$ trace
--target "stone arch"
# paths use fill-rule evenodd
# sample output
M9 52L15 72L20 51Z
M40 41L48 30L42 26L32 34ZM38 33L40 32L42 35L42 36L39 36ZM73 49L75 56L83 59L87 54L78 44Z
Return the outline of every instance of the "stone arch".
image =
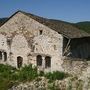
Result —
M37 55L36 59L37 61L37 66L42 66L42 56L41 55Z
M18 55L19 56L23 56L23 60L22 58L23 62L23 65L27 63L28 63L28 60L27 53L30 52L30 48L28 47L28 43L26 39L23 34L20 33L20 34L15 35L15 37L13 37L11 47L11 51L13 54L11 58L14 62L15 65L15 63ZM21 67L22 65L19 66L20 65L17 64L16 63L17 67Z
M51 57L50 56L46 56L45 59L45 68L47 68L51 67Z
M23 34L19 34L15 35L15 36L12 41L11 50L14 54L19 55L23 55L24 56L25 54L26 56L29 50L28 43L26 39Z
M17 59L17 67L20 68L22 67L23 62L23 58L20 56L18 56Z

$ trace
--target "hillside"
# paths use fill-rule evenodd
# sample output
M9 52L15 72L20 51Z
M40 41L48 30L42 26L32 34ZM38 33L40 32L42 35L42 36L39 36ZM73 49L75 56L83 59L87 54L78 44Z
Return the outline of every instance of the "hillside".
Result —
M83 30L89 33L90 33L90 21L82 21L84 22L79 22L75 24L76 28L77 26L78 28Z

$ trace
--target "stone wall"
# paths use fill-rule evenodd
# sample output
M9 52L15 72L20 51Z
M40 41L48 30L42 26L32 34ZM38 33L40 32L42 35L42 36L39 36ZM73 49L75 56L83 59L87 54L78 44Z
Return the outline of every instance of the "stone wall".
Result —
M90 61L87 61L83 59L84 60L77 58L79 59L75 58L64 58L62 66L63 67L65 72L68 72L72 74L80 75L84 72L87 73L88 72L87 69L90 68Z

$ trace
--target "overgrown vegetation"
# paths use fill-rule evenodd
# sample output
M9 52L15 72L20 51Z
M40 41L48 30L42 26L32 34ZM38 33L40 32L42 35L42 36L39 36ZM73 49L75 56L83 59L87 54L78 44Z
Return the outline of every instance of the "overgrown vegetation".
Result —
M54 72L50 72L45 74L45 76L48 80L49 79L50 82L57 80L62 80L67 77L68 77L68 74L63 72L55 71Z
M34 66L32 69L32 65L26 66L19 70L16 69L10 66L6 65L0 64L0 90L7 90L7 88L9 88L13 86L15 84L20 83L18 82L30 81L34 79L36 79L34 78L38 76L38 75L36 66L35 68Z
M28 81L35 80L35 78L39 77L37 76L41 77L39 76L44 76L45 77L51 81L57 80L61 80L65 78L66 77L68 77L66 76L68 75L63 72L55 71L57 72L49 73L51 72L44 74L44 72L40 72L40 73L37 72L37 68L36 67L32 67L32 65L26 66L18 70L17 69L7 65L0 64L0 90L7 90L7 88L10 88L14 85L19 83L20 82L24 82Z
M16 83L11 79L12 78L12 74L16 71L16 69L10 66L6 65L4 65L0 64L0 90L7 90L7 88L9 88L14 84Z

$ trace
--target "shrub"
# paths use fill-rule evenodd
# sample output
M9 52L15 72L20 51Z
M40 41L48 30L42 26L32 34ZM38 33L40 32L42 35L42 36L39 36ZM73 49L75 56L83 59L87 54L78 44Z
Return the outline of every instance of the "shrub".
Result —
M8 65L6 65L0 64L0 76L4 78L10 78L11 77L12 73L14 73L16 69Z
M38 76L37 69L36 67L32 67L32 65L28 65L30 66L26 66L21 69L18 74L19 74L19 80L22 81L32 80L36 78Z
M55 71L54 72L50 72L45 74L45 77L48 79L50 79L50 81L57 80L62 80L68 76L69 75L63 72Z
M11 83L11 79L12 75L16 70L16 69L8 65L6 65L0 64L0 90L7 90L7 88L11 87L14 83L16 81L12 81Z
M7 72L12 73L12 71L16 70L16 69L8 65L6 65L0 64L0 73Z
M44 76L44 71L40 71L39 74L39 76Z

